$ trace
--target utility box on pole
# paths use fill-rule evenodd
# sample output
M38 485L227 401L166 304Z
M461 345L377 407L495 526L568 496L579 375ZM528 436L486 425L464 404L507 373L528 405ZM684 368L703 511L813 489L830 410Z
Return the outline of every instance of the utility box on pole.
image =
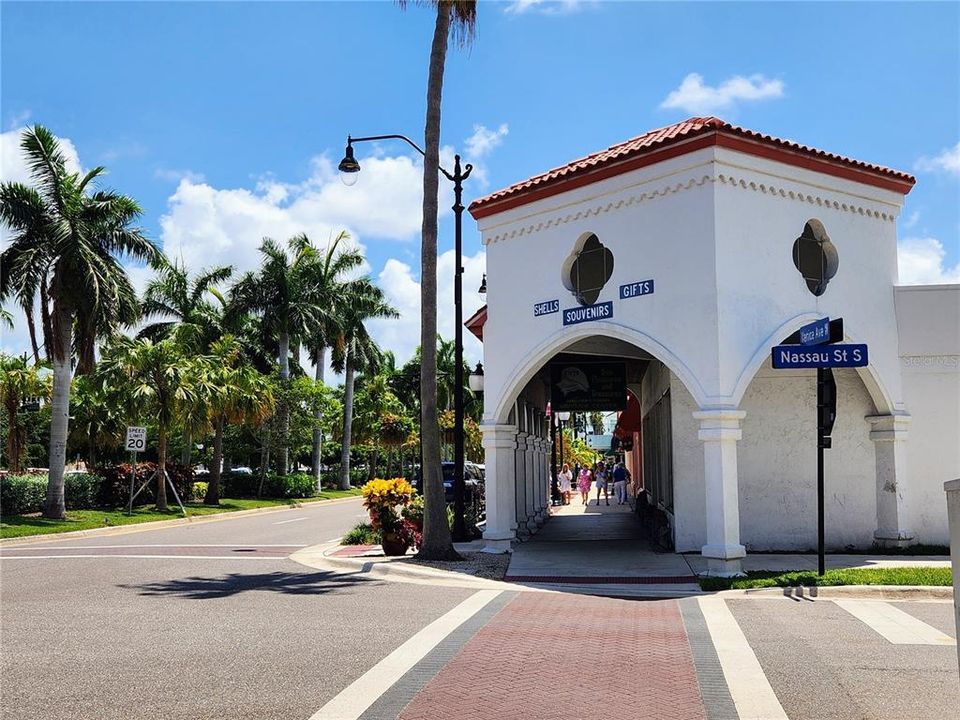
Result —
M960 478L944 483L947 500L947 504L953 579L955 618L955 628L957 637L960 637ZM958 669L960 669L960 643L958 643Z

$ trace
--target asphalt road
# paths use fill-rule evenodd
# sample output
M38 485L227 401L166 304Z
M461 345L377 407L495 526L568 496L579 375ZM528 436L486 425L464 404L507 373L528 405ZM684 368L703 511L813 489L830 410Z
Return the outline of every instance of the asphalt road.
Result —
M359 500L224 520L103 537L55 541L4 548L0 569L0 646L2 650L1 716L6 719L113 718L307 718L344 687L424 626L470 595L470 590L394 584L329 576L284 558L299 547L332 541L364 516ZM49 557L80 553L99 557Z

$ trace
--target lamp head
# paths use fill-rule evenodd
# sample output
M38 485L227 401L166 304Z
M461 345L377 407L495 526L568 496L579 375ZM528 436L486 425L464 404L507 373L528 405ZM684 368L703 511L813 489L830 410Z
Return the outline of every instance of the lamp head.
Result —
M486 274L484 272L481 284L478 290L478 294L486 294L487 292Z
M355 185L359 177L360 165L355 158L351 142L348 137L345 155L339 164L338 168L341 180L345 185L350 186Z

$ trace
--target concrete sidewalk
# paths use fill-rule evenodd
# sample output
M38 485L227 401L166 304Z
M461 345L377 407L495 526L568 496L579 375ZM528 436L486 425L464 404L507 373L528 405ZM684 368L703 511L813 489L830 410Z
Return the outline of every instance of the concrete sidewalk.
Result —
M589 505L575 504L552 508L550 518L539 533L528 541L515 546L505 580L543 588L603 595L677 597L700 593L695 577L706 573L707 562L698 553L678 554L651 546L638 519L630 506L598 504L592 499ZM857 555L827 555L827 568L950 567L949 557L944 556ZM817 570L817 556L809 554L748 554L742 563L745 571L800 571Z

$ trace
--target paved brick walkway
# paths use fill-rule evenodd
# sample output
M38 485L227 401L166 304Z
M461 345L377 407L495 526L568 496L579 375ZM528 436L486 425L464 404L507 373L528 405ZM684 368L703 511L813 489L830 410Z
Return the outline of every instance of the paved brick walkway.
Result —
M690 649L677 601L639 602L558 594L521 593L492 619L463 648L459 654L436 675L400 714L401 720L434 720L438 718L518 720L581 720L600 716L606 720L704 720L705 716Z

